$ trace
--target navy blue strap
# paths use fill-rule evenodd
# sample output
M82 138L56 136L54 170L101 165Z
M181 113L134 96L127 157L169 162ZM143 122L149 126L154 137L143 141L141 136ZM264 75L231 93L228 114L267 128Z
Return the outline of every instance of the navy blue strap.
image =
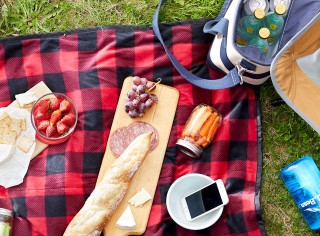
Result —
M233 0L225 0L223 5L218 15L215 19L210 21L205 24L204 29L203 28L204 33L213 33L213 34L215 33L211 31L214 26L224 17L232 1ZM224 25L225 25L224 21L223 24Z
M154 15L153 20L152 26L155 34L164 48L169 58L177 70L186 80L195 85L202 88L211 90L215 90L233 87L238 84L242 83L242 79L239 75L238 67L234 67L227 75L220 79L214 80L210 80L201 78L191 73L184 67L181 64L174 56L171 52L167 47L164 42L160 32L158 18L159 20L159 15L161 7L167 0L160 0L160 3ZM227 9L226 6L228 7L231 0L226 0L227 4L222 5Z
M204 33L210 33L216 35L219 33L220 33L224 36L227 36L228 27L229 23L229 20L225 18L221 18L219 21L213 20L206 23L203 30Z

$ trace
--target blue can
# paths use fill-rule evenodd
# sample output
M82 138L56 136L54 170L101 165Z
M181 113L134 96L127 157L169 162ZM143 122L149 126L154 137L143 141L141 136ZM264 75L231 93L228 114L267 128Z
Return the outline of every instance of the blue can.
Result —
M305 156L300 159L292 163L281 170L281 177L286 186L291 194L293 198L304 218L311 229L320 232L320 172L312 157Z

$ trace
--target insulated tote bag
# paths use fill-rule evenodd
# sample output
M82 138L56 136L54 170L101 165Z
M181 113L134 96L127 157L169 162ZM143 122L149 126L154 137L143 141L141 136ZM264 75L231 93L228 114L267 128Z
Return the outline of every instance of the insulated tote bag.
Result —
M263 55L255 46L238 47L235 42L236 40L236 28L240 15L244 0L225 0L219 15L215 19L208 22L204 27L204 32L211 33L215 35L211 48L208 54L207 64L212 67L224 72L226 74L222 79L212 80L201 78L191 73L185 68L180 63L174 56L169 49L164 43L159 28L159 14L161 7L167 0L161 0L154 15L152 24L155 35L160 41L172 63L180 74L191 83L204 89L215 90L233 87L239 84L246 83L254 85L259 85L266 81L270 76L270 66L279 51L300 31L309 23L314 24L313 20L320 11L320 0L292 0L286 15L284 28L274 55L270 56Z

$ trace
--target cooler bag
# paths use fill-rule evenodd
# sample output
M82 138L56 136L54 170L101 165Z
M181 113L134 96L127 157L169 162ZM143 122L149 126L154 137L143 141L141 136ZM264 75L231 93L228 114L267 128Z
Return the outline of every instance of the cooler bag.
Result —
M320 99L320 14L318 13L313 19L294 36L283 47L276 56L271 65L271 80L277 92L288 105L298 114L315 130L320 134L320 115L319 111Z
M164 48L174 66L181 75L191 83L201 88L213 90L228 88L233 87L239 84L246 83L254 85L259 85L266 81L270 76L270 65L279 51L302 29L309 23L314 24L313 20L320 10L320 0L291 0L291 4L287 10L283 32L279 39L278 44L274 51L276 53L270 56L262 54L259 49L253 46L239 47L236 44L236 27L241 14L242 6L246 0L225 0L219 15L215 19L208 21L204 28L204 32L215 35L212 45L208 53L207 62L208 65L225 73L225 77L215 80L205 79L191 73L184 67L180 63L171 52L163 40L159 28L158 20L161 7L167 0L160 0L160 2L154 16L152 25L155 34Z
M158 25L158 21L160 8L167 0L161 0L153 19L153 28L155 34L163 46L169 58L179 73L187 80L191 83L201 88L213 90L228 88L244 83L255 85L259 85L266 81L270 76L273 84L276 90L285 102L307 122L316 132L320 133L320 115L317 109L320 103L320 23L319 19L320 5L320 0L292 0L286 14L284 27L273 55L263 55L255 46L238 47L235 42L236 40L236 29L237 23L240 17L242 7L246 0L225 0L219 15L214 19L207 22L203 30L207 33L211 33L215 36L207 56L207 65L225 73L224 77L216 80L204 79L197 76L191 73L185 68L179 62L164 43Z

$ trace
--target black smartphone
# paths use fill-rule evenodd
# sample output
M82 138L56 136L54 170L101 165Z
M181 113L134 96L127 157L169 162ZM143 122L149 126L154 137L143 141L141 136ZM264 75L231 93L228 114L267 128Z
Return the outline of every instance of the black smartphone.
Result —
M228 203L229 199L224 185L222 180L219 179L212 183L200 189L181 199L181 204L187 220L191 221L209 213Z

